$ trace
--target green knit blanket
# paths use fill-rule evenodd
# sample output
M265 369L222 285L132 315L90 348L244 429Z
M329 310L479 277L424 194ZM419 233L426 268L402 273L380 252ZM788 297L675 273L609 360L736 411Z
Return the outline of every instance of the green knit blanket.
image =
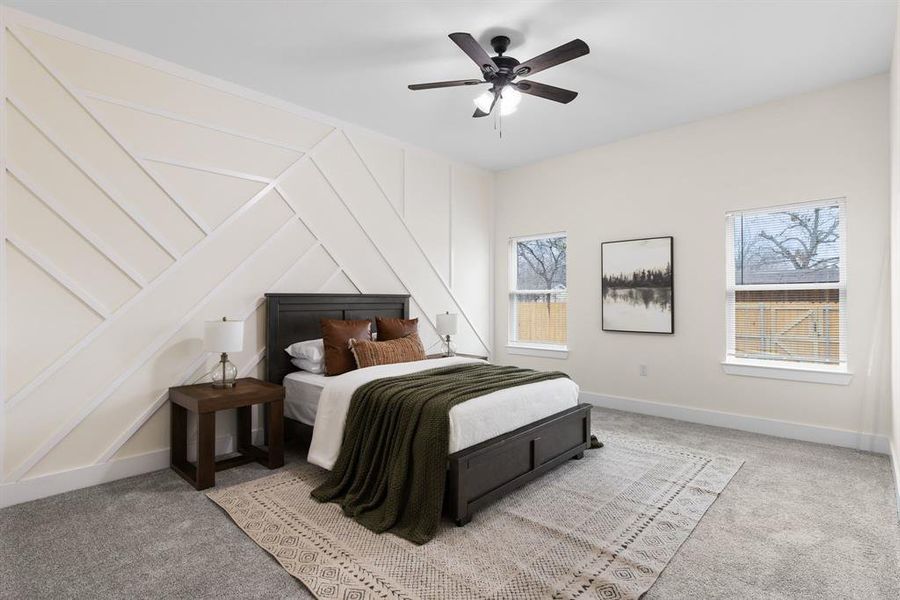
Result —
M355 390L348 413L339 457L327 479L312 492L312 497L322 502L329 501L339 503L345 514L376 533L388 531L417 544L425 543L434 537L440 522L444 497L449 439L449 412L452 407L473 398L504 389L568 376L560 372L542 372L514 367L478 363L432 369L408 375L376 379Z

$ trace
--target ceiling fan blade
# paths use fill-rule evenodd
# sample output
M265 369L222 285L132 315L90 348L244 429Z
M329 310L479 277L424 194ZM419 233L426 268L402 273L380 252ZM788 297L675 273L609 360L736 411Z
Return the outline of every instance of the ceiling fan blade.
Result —
M573 91L528 80L523 80L513 84L520 92L565 104L570 102L576 98L578 93Z
M574 59L589 53L589 47L585 42L579 39L576 39L568 43L562 45L547 52L522 63L516 67L515 71L518 76L528 76L557 65Z
M407 87L411 90L421 90L441 88L460 86L468 86L488 83L487 81L475 79L468 79L466 80L457 80L417 84L412 84Z
M476 109L473 115L473 118L479 118L483 117L488 116L489 113L483 112L480 108L476 108Z
M469 33L459 32L449 34L450 39L460 47L479 67L484 74L495 73L499 71L497 66L484 49Z

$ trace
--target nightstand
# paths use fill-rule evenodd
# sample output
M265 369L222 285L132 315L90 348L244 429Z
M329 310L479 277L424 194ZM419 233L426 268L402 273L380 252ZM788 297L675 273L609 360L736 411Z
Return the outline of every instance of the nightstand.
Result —
M214 388L208 383L169 388L169 398L171 405L171 468L199 490L214 486L216 471L256 461L271 469L279 468L284 464L283 441L283 408L284 390L282 386L250 378L237 379L233 388ZM217 410L237 409L237 456L217 461L215 457L215 419ZM264 404L267 448L252 445L251 415L252 405ZM187 411L194 412L198 416L197 459L196 466L187 461Z
M454 356L479 359L484 360L488 360L488 356L462 353L455 353ZM442 352L438 354L431 354L426 356L427 359L445 358L445 356Z

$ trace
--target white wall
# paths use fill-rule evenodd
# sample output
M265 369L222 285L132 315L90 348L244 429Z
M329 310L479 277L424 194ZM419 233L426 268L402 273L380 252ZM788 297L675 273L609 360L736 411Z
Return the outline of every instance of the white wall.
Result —
M900 364L898 360L900 356L900 11L898 13L890 75L890 169L891 191L890 213L891 233L891 342L892 416L891 452L895 483L897 490L897 510L900 517Z
M245 351L231 356L244 374L260 374L264 336L263 294L268 291L315 292L411 293L426 344L437 343L432 316L446 310L462 313L459 348L480 354L490 351L493 175L302 109L8 9L3 9L2 44L3 138L0 142L2 181L3 363L0 433L0 506L169 464L167 387L195 379L215 359L202 351L202 322L222 316L246 320ZM223 427L220 448L229 447L229 427Z
M597 401L660 414L886 451L888 430L888 181L888 77L878 76L584 151L498 174L495 246L495 356L502 362L565 370ZM846 386L794 382L726 375L720 365L725 349L725 211L836 197L847 197L848 257L848 354L853 380ZM511 236L568 231L569 357L565 360L508 355L504 346L507 334L507 241ZM600 328L600 242L613 240L674 235L675 332L674 336L602 332ZM648 377L639 377L639 364L648 365ZM652 405L631 400L646 400L671 406Z

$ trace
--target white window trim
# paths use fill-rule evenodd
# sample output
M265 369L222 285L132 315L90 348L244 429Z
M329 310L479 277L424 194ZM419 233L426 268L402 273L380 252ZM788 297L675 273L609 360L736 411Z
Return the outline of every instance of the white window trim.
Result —
M843 297L840 303L840 323L842 343L847 344L846 329L847 324L846 295L847 286L846 197L833 198L746 210L726 212L726 296L742 290L776 289L838 289ZM787 206L819 206L836 203L841 207L840 235L843 241L843 249L839 265L840 283L807 284L739 285L734 283L733 260L734 245L732 219L735 214L745 214L769 212ZM732 351L734 342L734 315L726 307L726 354L721 363L724 373L732 375L839 385L849 385L854 374L848 368L846 348L840 349L844 360L835 365L747 358L734 356Z
M820 365L810 363L729 357L721 362L723 370L726 374L733 375L816 383L840 385L847 385L851 382L853 375L847 368L845 363L837 365Z
M507 313L507 341L506 348L508 354L529 356L545 358L568 359L568 345L545 344L534 342L525 342L513 341L512 328L512 315ZM516 242L556 237L567 237L567 231L558 231L548 233L518 236L510 237L508 241L508 279L507 306L510 307L510 300L514 294L529 293L546 293L557 292L560 290L516 290L517 263L514 259L515 254L514 250Z
M507 353L513 355L523 355L543 358L564 359L568 358L568 346L536 344L537 343L527 344L510 342L506 345Z

